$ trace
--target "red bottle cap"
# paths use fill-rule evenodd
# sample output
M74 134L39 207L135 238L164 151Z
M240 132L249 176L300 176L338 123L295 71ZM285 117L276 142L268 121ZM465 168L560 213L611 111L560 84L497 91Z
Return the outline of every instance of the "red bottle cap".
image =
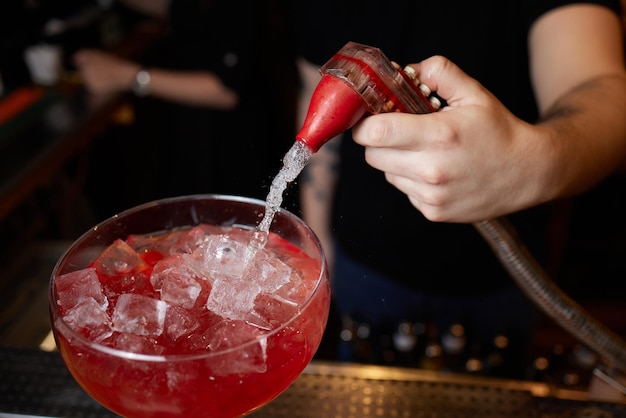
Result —
M350 85L339 78L326 74L322 78L313 94L305 121L296 138L308 146L313 152L317 152L322 145L334 137L353 127L364 115L367 110L367 104L363 99Z

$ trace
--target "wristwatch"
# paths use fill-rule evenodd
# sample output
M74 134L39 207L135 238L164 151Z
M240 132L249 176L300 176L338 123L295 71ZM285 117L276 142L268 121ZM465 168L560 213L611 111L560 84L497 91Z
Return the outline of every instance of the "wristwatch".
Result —
M132 90L135 95L141 97L147 96L150 92L151 78L150 73L144 68L137 72L133 81Z

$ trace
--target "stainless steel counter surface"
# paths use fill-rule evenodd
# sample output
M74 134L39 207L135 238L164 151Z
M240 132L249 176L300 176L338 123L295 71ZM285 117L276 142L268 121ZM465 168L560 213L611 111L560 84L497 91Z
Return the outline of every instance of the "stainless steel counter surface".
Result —
M626 404L585 400L585 394L578 392L554 392L546 385L537 383L446 374L421 370L313 361L301 376L281 396L249 416L255 418L302 417L328 418L408 417L431 418L507 417L570 418L576 417L601 418L626 418ZM76 384L64 365L58 353L38 350L0 347L0 417L40 417L101 418L116 416L98 405Z

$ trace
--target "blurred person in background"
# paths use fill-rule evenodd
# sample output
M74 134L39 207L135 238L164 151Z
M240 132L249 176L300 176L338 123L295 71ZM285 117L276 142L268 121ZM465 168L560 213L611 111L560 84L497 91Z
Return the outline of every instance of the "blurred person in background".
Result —
M87 186L103 217L133 205L158 198L197 193L219 193L265 198L272 180L280 167L280 161L293 142L293 85L296 75L293 60L285 59L288 39L283 32L285 27L284 10L279 1L167 0L123 0L127 7L165 21L169 27L165 39L141 62L124 59L103 50L83 49L74 54L73 61L89 92L95 95L134 93L137 97L134 102L136 118L131 130L124 135L112 135L97 144L94 153L93 172L98 173Z

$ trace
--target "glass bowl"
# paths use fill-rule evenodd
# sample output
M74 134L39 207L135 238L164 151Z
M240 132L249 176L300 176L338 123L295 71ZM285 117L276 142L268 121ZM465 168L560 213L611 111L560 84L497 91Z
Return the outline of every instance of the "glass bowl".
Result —
M313 357L320 343L328 317L330 300L329 278L323 250L315 234L299 217L280 208L274 218L262 256L254 253L254 268L239 267L243 258L230 237L244 237L260 222L265 210L265 202L243 197L219 195L192 195L150 202L125 211L96 225L74 242L57 263L52 273L49 291L51 320L57 346L71 374L87 393L111 411L126 417L230 417L243 416L269 402L282 392L297 378ZM277 271L281 273L275 277L289 277L265 286L265 281Z

